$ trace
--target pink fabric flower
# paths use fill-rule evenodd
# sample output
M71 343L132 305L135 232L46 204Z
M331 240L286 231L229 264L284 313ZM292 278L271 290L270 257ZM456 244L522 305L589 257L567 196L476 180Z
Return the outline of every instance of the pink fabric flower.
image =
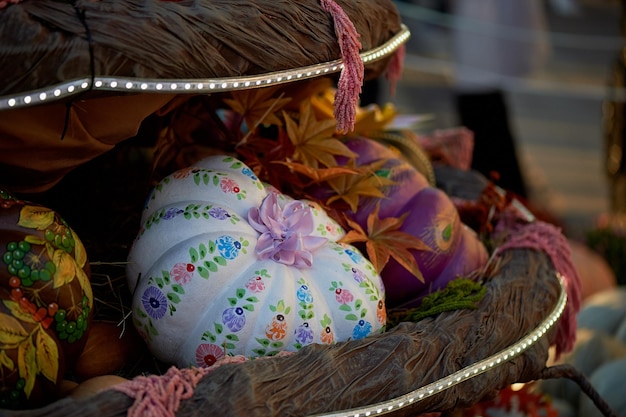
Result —
M286 204L284 209L279 206L277 193L271 192L263 201L260 207L250 209L248 216L249 224L256 230L261 233L255 249L258 256L262 259L270 259L288 265L292 265L298 268L308 268L312 266L313 258L313 252L327 242L327 238L311 236L314 229L313 213L308 205L300 201L292 201Z

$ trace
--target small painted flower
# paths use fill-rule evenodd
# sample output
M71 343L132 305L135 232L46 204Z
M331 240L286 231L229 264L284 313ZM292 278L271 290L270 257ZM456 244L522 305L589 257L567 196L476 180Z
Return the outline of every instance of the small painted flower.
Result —
M165 314L167 310L168 304L167 299L163 293L156 287L150 286L144 292L141 299L144 308L148 315L153 318L158 320L162 318Z
M197 347L195 356L196 364L201 367L209 367L216 363L220 358L224 357L224 350L220 346L213 344L201 344Z
M326 231L332 235L336 235L338 233L337 228L337 227L334 223L330 222L327 222L325 226Z
M272 322L266 326L265 332L268 339L276 341L277 340L281 340L285 338L286 334L287 323L285 322L285 318L282 314L278 314L272 318Z
M377 306L377 313L376 311L378 321L382 324L384 325L386 322L387 316L386 311L385 304L383 300L379 300Z
M163 218L165 220L169 220L175 217L180 214L184 213L184 210L176 208L172 207L174 208L170 208L164 213Z
M337 302L341 303L342 304L346 304L351 302L355 299L353 295L349 290L341 288L337 288L335 291L335 295Z
M237 257L240 250L242 246L241 243L230 236L225 235L220 237L216 240L217 248L223 258L231 260Z
M181 262L174 265L170 271L170 276L173 277L176 282L180 284L186 284L190 282L194 274L195 268L193 264L189 263L185 263Z
M309 324L305 322L296 328L294 332L296 342L302 345L306 345L312 343L314 335L313 336L313 331L310 327Z
M360 270L358 268L352 267L351 270L352 271L354 280L358 283L364 282L367 278L365 274Z
M221 220L225 220L231 217L231 216L228 212L228 211L221 207L212 207L208 212L210 216L216 219Z
M262 278L262 277L258 275L252 278L251 278L246 282L245 287L249 289L251 292L256 293L262 292L265 288L265 284Z
M363 260L363 258L361 254L348 248L345 248L344 250L346 254L350 257L353 262L358 263L362 262Z
M332 330L330 326L326 326L322 332L320 338L323 344L333 344L334 342L334 335Z
M238 184L235 180L228 178L224 178L220 180L220 187L224 193L232 193L236 194L240 192L241 190Z
M225 310L222 315L222 320L224 324L228 327L231 332L237 332L241 330L245 326L246 320L243 308L239 307L233 307Z
M313 301L313 297L311 291L307 285L301 285L298 289L296 295L299 301L307 303L312 303Z
M354 339L360 339L365 337L370 334L372 327L370 323L366 321L361 319L354 328L353 330L352 337Z
M248 167L244 167L242 170L242 174L252 179L252 180L256 180L258 179L252 170Z
M187 167L187 168L180 169L180 170L172 174L175 179L182 179L186 178L192 173L192 169L191 167Z

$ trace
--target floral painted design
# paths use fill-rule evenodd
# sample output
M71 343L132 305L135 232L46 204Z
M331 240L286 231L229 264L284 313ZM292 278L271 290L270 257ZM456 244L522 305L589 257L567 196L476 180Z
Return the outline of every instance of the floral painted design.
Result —
M183 179L188 177L194 172L194 168L192 167L188 167L180 169L172 174L173 178L178 179Z
M168 208L170 209L166 210L162 217L165 220L170 220L177 216L185 212L184 211L184 210L177 208Z
M196 358L196 364L201 367L209 367L213 365L221 358L225 356L224 349L217 345L213 344L202 343L197 347L195 356Z
M320 337L321 342L325 344L333 344L335 341L334 333L331 327L332 321L328 315L324 313L324 316L320 323L323 328L322 333Z
M242 174L250 178L255 181L259 179L257 177L254 173L249 167L244 167L241 172L242 172Z
M285 316L282 314L278 314L273 317L271 322L266 326L265 333L268 339L275 341L284 339L286 335L287 324L285 321Z
M226 193L230 193L237 194L241 191L241 189L238 183L234 180L230 178L223 178L219 181L219 185L222 191Z
M245 287L249 290L254 293L258 293L262 292L265 288L265 284L263 280L263 276L257 275L248 280L245 285Z
M231 236L225 235L216 239L217 248L220 253L220 255L226 259L230 260L234 259L238 256L239 252L242 248L242 243L235 239Z
M168 302L166 297L158 288L153 286L148 286L144 292L141 298L142 303L145 310L149 316L157 320L163 318L163 317L167 311L168 306Z
M345 254L349 256L354 263L362 263L364 260L363 256L358 252L348 248L344 248L344 250Z
M363 338L367 336L371 333L372 327L371 323L368 322L362 319L360 319L354 329L353 328L352 338L355 339L359 339Z
M336 288L335 291L335 297L338 303L342 304L346 304L351 303L354 299L354 297L350 290L343 288Z
M228 211L221 207L211 207L208 212L210 216L218 220L225 220L231 217L230 213Z
M380 323L384 325L386 324L387 316L385 302L384 304L383 300L378 300L376 313L378 321Z
M225 310L222 314L222 322L227 326L229 330L233 332L237 332L241 330L245 326L246 320L244 309L240 307L232 307Z
M179 262L174 265L170 271L170 276L173 277L176 282L183 285L189 283L192 279L194 274L195 268L194 264L189 263Z
M300 344L302 346L309 344L313 342L314 334L313 330L312 330L307 322L305 322L296 328L294 332L295 339L296 343Z
M330 326L326 326L323 330L323 331L320 337L322 343L327 344L329 345L334 343L335 342L334 338L334 334Z
M298 289L296 293L296 296L299 301L305 303L313 303L313 297L310 289L307 284L302 284Z
M355 267L350 267L350 270L354 279L358 284L367 280L367 277L364 272L359 269Z
M291 201L282 208L279 203L277 193L269 193L262 202L260 208L252 207L248 214L248 219L251 226L260 233L255 250L257 255L262 259L270 259L286 265L292 265L298 268L311 268L313 261L313 253L327 242L326 238L311 235L314 230L314 218L310 207L301 201Z

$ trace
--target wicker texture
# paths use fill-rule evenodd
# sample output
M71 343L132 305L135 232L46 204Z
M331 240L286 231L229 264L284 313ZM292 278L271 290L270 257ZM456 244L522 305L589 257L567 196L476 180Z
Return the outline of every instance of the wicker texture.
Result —
M312 345L292 356L221 366L203 378L197 387L193 398L182 403L176 416L217 415L242 416L302 416L351 408L396 397L442 378L462 368L492 355L516 342L536 327L556 304L560 289L552 264L542 252L516 248L502 253L499 266L487 281L487 293L476 310L462 310L446 313L414 323L403 323L383 335L338 344L332 347ZM393 416L409 416L431 411L444 411L468 406L495 395L497 391L513 383L535 380L544 368L548 357L548 347L556 332L552 330L520 356L501 365L494 371L481 374L450 389L395 412ZM80 400L64 399L44 408L18 414L26 417L125 416L133 400L118 392L106 391L94 397ZM6 416L18 415L7 411ZM530 294L542 294L536 298Z
M339 59L341 54L331 15L322 8L318 0L257 0L244 2L186 0L174 2L158 0L100 1L79 0L72 2L39 0L23 2L0 10L0 61L12 63L0 67L0 96L28 91L91 75L100 76L183 79L229 77L258 74L301 67ZM401 21L392 0L338 0L337 4L346 12L356 29L364 51L377 47L400 31ZM378 62L369 71L382 72L386 63Z

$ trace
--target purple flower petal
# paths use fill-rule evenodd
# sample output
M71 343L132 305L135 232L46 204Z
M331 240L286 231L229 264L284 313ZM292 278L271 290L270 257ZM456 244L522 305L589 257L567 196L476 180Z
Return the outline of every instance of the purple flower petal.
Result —
M302 268L308 268L312 266L313 260L313 253L327 242L326 238L314 236L310 236L314 231L314 220L311 208L306 204L297 200L287 203L283 209L279 206L277 193L271 191L262 202L260 207L250 209L248 216L249 224L262 235L257 239L256 252L261 259L271 259L277 262Z

